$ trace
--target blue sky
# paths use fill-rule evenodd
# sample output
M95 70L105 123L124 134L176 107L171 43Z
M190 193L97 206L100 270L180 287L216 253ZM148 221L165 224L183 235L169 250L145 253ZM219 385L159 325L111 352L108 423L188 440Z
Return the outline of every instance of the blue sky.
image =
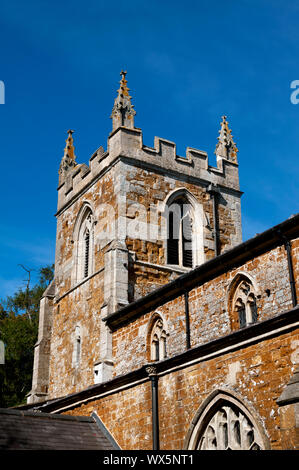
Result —
M73 128L77 161L87 163L92 153L102 144L106 149L108 135L111 130L110 116L122 68L128 71L127 77L136 112L135 125L143 130L145 144L153 147L154 135L176 141L178 154L184 155L186 146L208 151L210 164L215 164L214 152L222 114L226 114L239 150L240 178L242 200L243 240L247 239L298 212L298 190L299 106L291 103L291 81L299 79L299 1L278 0L174 1L165 0L97 1L2 1L0 5L0 79L5 83L5 104L0 106L0 142L2 211L0 237L0 298L12 293L24 284L25 274L19 264L35 270L54 261L58 168L64 149L67 129Z

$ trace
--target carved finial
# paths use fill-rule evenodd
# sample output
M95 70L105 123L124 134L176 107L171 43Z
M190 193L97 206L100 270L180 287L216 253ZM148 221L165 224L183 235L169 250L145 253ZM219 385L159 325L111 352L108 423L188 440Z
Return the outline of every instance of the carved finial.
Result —
M227 116L222 116L222 120L220 129L219 134L218 141L215 152L216 156L222 158L226 159L235 163L237 163L237 154L238 150L232 136L231 131L228 126Z
M68 135L68 136L66 140L66 146L64 150L64 156L68 156L69 157L73 160L76 158L74 152L73 138L72 135L74 132L75 131L70 129L67 131Z
M113 130L117 129L118 127L123 126L131 128L134 128L134 117L136 113L134 107L131 103L131 97L129 94L129 88L127 87L127 83L126 76L127 72L122 70L120 74L121 76L120 87L118 90L118 94L115 100L113 109L111 117L113 121Z
M66 140L66 145L64 150L64 154L59 168L59 184L61 184L65 179L69 170L73 169L77 164L76 161L76 157L74 151L73 139L72 135L75 131L71 129L67 131L68 135L67 139Z

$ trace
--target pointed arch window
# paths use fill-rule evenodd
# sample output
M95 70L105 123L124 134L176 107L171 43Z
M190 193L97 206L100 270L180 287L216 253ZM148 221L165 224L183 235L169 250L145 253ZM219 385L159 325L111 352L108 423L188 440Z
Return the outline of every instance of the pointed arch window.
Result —
M166 340L167 336L166 329L163 323L163 321L159 316L154 322L151 329L150 334L150 359L153 361L159 361L164 359L167 355Z
M244 275L238 277L233 283L233 288L232 286L230 295L231 299L231 309L232 329L242 328L258 321L258 313L257 308L256 293L252 283L249 278Z
M184 198L180 197L173 202L169 207L168 220L168 224L167 257L167 263L185 267L192 268L193 264L193 240L192 227L193 221L191 204Z
M261 440L251 420L238 408L227 402L217 409L215 411L202 433L197 448L200 450L262 450L262 445Z
M84 277L87 277L89 273L90 261L90 232L87 228L85 233L84 240Z
M243 402L238 395L230 391L224 390L215 390L201 405L192 421L186 438L184 447L188 449L207 450L261 450L269 448L269 441L264 431L262 423L253 409L250 410Z
M235 308L238 313L239 323L240 328L244 327L248 325L257 321L257 310L255 293L253 291L253 287L251 283L246 280L242 280L239 284L236 291L235 296Z
M75 234L75 240L76 244L75 251L76 255L75 266L75 273L76 271L75 280L77 283L88 277L93 273L94 265L94 226L95 224L93 214L91 208L85 204L81 210L76 223Z

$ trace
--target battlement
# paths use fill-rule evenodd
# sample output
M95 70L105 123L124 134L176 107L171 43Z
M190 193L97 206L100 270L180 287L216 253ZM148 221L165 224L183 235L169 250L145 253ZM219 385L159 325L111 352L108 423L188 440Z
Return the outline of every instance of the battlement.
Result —
M75 197L86 190L92 184L112 167L119 159L141 167L168 175L183 175L187 178L201 180L203 185L214 184L232 190L239 191L238 163L217 155L217 168L209 165L207 152L189 147L187 147L185 157L177 155L175 143L159 137L155 137L153 148L143 145L142 129L120 126L110 134L106 152L102 146L89 158L89 165L83 164L77 164L69 169L64 178L60 179L58 190L58 212Z

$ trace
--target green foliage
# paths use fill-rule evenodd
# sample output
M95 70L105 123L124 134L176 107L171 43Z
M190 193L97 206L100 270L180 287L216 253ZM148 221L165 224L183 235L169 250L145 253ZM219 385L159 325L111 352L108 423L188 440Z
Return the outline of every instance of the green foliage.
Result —
M31 289L28 281L26 288L20 289L12 296L7 297L0 306L0 339L5 343L5 364L0 366L0 407L10 407L20 404L26 400L26 396L29 392L31 388L34 351L34 346L37 340L39 308L39 303L43 293L53 278L54 266L47 266L40 269L38 282Z

